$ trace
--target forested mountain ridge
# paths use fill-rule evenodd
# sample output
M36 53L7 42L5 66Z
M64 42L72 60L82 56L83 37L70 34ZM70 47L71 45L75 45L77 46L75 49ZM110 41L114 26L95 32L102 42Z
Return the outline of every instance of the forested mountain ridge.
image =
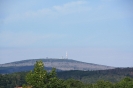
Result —
M53 67L59 70L65 71L70 70L81 70L85 71L90 70L103 70L110 69L114 69L114 67L107 66L90 63L87 63L74 60L70 59L54 59L51 58L47 59L37 59L25 60L13 62L4 64L0 64L0 72L5 71L7 71L8 74L8 71L6 70L10 70L10 72L14 72L11 70L13 69L15 73L16 72L25 71L32 70L34 65L35 64L37 60L42 60L46 68L53 68ZM18 70L21 69L20 71Z
M126 88L124 87L121 87L122 84L124 86L128 84L129 81L130 86L133 85L132 83L130 82L133 82L133 81L130 80L126 78L126 79L123 78L128 77L129 77L133 79L133 68L116 68L114 69L105 70L89 71L77 71L79 70L67 71L57 72L57 77L60 79L62 79L71 84L73 84L70 86L77 86L75 87L67 87L70 88ZM6 74L2 75L1 73L0 76L0 88L14 88L16 85L21 86L24 84L26 84L25 78L27 73L30 73L28 72L17 72L19 73ZM96 85L97 83L97 86L101 85L105 87L92 87L91 85ZM88 84L88 86L90 85L90 87L82 87L84 86L82 85L86 85ZM105 86L105 83L109 84L108 87ZM127 88L133 88L133 86L131 87L126 87ZM115 87L111 87L111 85L113 86L117 86ZM72 80L73 79L75 80ZM122 80L123 79L125 80ZM2 87L3 86L5 87Z
M117 68L113 69L103 70L89 71L77 71L79 70L71 71L66 71L58 72L58 74L57 74L59 78L63 79L67 80L65 79L70 79L70 78L74 79L79 80L85 83L94 83L99 80L103 80L113 82L117 82L126 77L130 77L133 78L133 68Z

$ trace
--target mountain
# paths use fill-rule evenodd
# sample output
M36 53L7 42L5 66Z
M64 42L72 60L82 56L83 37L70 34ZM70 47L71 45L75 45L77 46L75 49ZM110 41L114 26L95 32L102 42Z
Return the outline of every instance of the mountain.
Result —
M130 83L128 84L132 86L132 83L131 85L133 78L133 68L116 68L114 69L103 70L93 71L80 71L76 70L66 71L57 72L57 78L62 79L66 82L64 83L70 83L74 86L77 85L81 85L81 81L83 84L84 85L89 85L87 84L92 85L98 83L98 85L99 85L103 84L104 86L104 87L99 86L101 87L99 88L126 88L125 87L125 84ZM18 73L6 74L7 75L0 74L0 88L14 88L14 86L19 85L17 86L22 86L23 84L27 84L25 78L28 73L29 72L16 72ZM111 84L114 85L120 84L124 86L124 87L121 86L117 87L109 87L111 82L112 82ZM84 87L87 88L95 88L91 86L92 87ZM77 88L77 87L68 87L71 88ZM133 87L126 87L127 88L133 88ZM109 85L108 87L107 87L104 85ZM78 88L82 88L83 87L79 87ZM129 78L130 76L130 80ZM131 79L132 77L132 81ZM100 87L96 87L98 88Z
M43 61L46 69L49 70L54 67L54 68L58 69L58 71L62 70L60 71L76 70L82 70L84 71L91 70L89 71L94 70L103 70L110 69L114 69L114 67L107 66L90 63L87 63L83 62L70 59L59 59L47 58L45 59L37 59L25 60L13 62L4 64L0 64L0 73L10 73L24 71L28 71L33 69L34 65L36 62L36 61L41 60Z
M130 67L126 68L119 68L104 70L90 71L80 71L76 70L70 71L66 71L58 72L57 74L59 78L63 79L67 80L65 79L71 79L69 78L79 80L85 83L94 83L98 81L99 80L103 80L113 82L117 82L123 79L123 78L128 77L133 78L133 67L128 68Z

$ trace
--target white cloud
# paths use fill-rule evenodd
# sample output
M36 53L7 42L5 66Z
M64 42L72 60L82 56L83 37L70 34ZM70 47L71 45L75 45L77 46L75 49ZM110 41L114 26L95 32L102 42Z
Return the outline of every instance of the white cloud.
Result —
M48 8L40 8L37 10L29 11L25 12L21 13L23 12L19 12L16 14L12 14L8 16L4 19L4 23L10 23L16 21L16 22L21 21L25 21L33 19L34 20L40 20L44 19L45 20L49 19L53 21L55 17L55 19L56 19L61 16L64 16L64 18L67 16L69 18L79 17L78 19L76 18L78 20L79 18L80 23L83 18L83 21L88 21L86 22L90 21L90 22L94 21L105 20L120 19L128 17L132 17L131 11L125 8L124 6L125 10L124 11L121 7L120 9L121 5L114 5L113 7L113 3L109 3L109 1L108 0L106 1L108 2L104 1L101 3L97 3L97 4L86 1L81 0L83 1L74 1L66 3L59 5L54 5ZM130 11L130 13L128 12Z
M74 2L69 2L65 4L51 7L52 8L46 8L40 9L36 11L31 11L20 13L9 15L9 16L5 18L4 23L8 23L9 22L21 20L30 19L30 18L33 19L37 18L42 17L52 16L65 14L78 13L90 10L90 6L89 8L86 4L88 3L85 1L76 1Z
M62 13L66 13L64 14L69 13L74 13L86 11L90 10L91 9L87 6L84 5L88 3L84 1L77 1L75 2L70 2L65 4L61 6L53 6L53 7L57 12Z

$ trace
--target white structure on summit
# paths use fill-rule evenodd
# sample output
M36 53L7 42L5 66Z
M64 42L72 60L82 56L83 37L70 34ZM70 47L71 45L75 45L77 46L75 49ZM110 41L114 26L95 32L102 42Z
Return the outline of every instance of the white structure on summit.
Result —
M66 50L66 59L68 59L68 55Z

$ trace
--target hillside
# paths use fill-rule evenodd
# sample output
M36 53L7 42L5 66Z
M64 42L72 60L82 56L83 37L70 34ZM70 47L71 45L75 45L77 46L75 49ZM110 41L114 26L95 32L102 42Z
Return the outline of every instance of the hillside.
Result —
M115 69L104 70L94 71L79 71L75 70L71 71L67 71L57 72L57 75L59 79L62 79L69 83L73 84L80 85L81 83L85 83L83 85L89 84L91 85L95 85L97 83L101 85L101 84L105 85L104 86L104 87L101 87L100 88L126 88L124 87L105 87L105 86L106 85L102 83L104 83L115 85L118 85L119 82L121 86L122 85L123 81L125 85L126 84L128 83L124 81L121 79L125 79L123 78L128 77L133 78L133 68L117 68ZM4 75L0 74L0 88L15 88L13 87L17 85L19 86L23 86L21 85L26 84L26 79L25 81L26 74L29 72L17 72L19 73L6 74ZM71 88L85 88L83 87L68 87ZM125 80L128 81L129 81L131 86L131 80L127 79ZM94 88L96 87L85 87L86 88ZM126 87L127 88L133 88L131 87ZM75 81L73 80L71 79L75 79ZM97 87L95 88L99 88ZM101 80L103 81L100 81Z
M99 80L103 80L113 82L117 82L126 77L130 77L133 78L133 68L116 68L114 69L103 70L91 71L77 71L79 70L73 71L66 71L58 72L58 74L57 74L59 78L63 79L67 80L65 79L70 79L70 78L74 79L79 80L85 83L94 83L98 81Z
M70 59L55 59L49 58L51 59L37 59L25 60L13 62L4 64L0 64L0 73L10 73L14 72L27 71L32 70L34 65L37 60L41 60L43 61L46 68L53 68L53 67L59 70L65 71L72 70L82 70L84 71L91 70L89 71L94 70L100 70L113 69L114 67L107 66L95 64L82 62Z

